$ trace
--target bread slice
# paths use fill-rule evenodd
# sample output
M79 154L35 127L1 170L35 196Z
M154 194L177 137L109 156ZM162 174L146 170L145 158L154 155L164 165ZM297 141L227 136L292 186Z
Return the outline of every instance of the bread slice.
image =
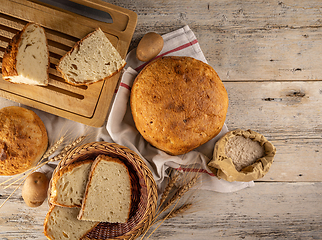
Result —
M49 54L46 35L44 29L40 25L33 23L28 23L24 28L13 37L5 51L2 63L2 76L4 80L9 81L13 83L33 85L48 85L48 81L49 75L48 76L49 64Z
M83 221L77 220L77 216L79 212L79 208L68 208L55 205L52 205L47 214L44 223L44 232L45 236L49 239L55 240L59 240L74 239L72 240L80 239L83 237L99 224L99 222Z
M129 217L131 205L131 182L129 172L125 164L121 160L100 154L94 161L87 186L81 210L79 214L78 219L82 220L97 221L115 223L126 223Z
M88 85L109 78L119 72L125 66L126 62L120 55L100 28L99 28L88 35L75 44L73 48L61 58L57 68L61 73L64 79L69 83L73 85Z
M89 174L93 160L87 160L80 162L72 163L56 172L52 178L50 200L51 203L61 206L70 207L81 207Z

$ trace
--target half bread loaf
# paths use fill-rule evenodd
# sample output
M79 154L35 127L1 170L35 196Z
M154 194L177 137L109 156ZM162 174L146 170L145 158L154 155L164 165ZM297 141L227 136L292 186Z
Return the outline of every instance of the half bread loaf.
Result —
M56 205L52 205L46 216L44 224L44 234L48 239L57 240L75 239L74 240L80 239L83 237L95 227L97 226L99 222L83 221L77 220L77 216L79 212L79 208L71 208L61 207Z
M91 166L93 162L92 160L86 160L88 161L77 162L69 165L63 168L56 172L52 179L52 185L51 189L50 202L57 205L68 207L81 207L90 170L91 170Z
M60 61L57 68L61 73L64 79L69 83L73 85L87 85L104 80L116 74L125 66L126 62L120 55L100 28L99 28L76 43L72 50L65 54Z
M2 73L3 79L15 83L33 85L48 85L49 54L48 49L47 40L44 29L40 25L33 23L28 23L24 28L13 37L5 51L2 63Z
M125 164L121 160L100 154L95 160L92 166L81 210L78 217L79 220L97 221L115 223L126 223L129 217L131 205L131 182L129 172Z

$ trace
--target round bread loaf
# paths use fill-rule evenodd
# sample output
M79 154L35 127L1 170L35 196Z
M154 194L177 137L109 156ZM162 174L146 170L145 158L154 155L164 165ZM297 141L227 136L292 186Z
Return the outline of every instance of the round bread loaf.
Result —
M207 64L203 62L190 57L162 57L148 64L139 74L136 78L132 87L130 100L132 113L135 124L138 130L145 139L152 145L172 155L178 155L186 153L205 143L217 135L221 130L224 124L228 107L228 96L225 88L222 82L213 68Z
M0 108L0 175L12 175L24 172L36 164L40 159L46 150L47 149L48 141L47 132L43 122L41 120L33 111L20 107L15 106Z

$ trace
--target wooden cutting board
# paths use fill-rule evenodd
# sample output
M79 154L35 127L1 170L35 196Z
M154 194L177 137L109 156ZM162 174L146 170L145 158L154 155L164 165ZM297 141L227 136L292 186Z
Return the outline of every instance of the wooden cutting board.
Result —
M137 14L129 10L98 0L72 0L78 3L104 11L108 12L113 18L113 23L107 23L98 21L69 12L41 4L35 1L19 0L0 0L0 68L2 65L2 58L5 50L11 38L29 22L35 22L44 27L48 41L50 56L49 85L45 87L41 86L32 86L19 84L15 84L5 81L0 76L0 96L50 113L95 127L102 126L108 115L113 99L114 93L118 83L119 74L107 80L87 86L75 86L65 83L61 75L56 69L56 65L61 57L74 46L74 44L89 33L100 27L124 59L125 57L137 23Z

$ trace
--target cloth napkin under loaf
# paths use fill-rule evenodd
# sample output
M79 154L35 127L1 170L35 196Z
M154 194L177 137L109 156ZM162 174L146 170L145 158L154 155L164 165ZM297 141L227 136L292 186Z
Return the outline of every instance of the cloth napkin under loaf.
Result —
M217 140L225 134L229 130L225 124L219 135L214 138L205 144L186 154L178 156L171 156L147 143L136 129L131 113L129 101L131 87L135 78L139 71L143 69L148 63L141 62L136 57L135 48L127 56L126 60L127 64L123 73L107 123L107 130L114 142L127 147L139 154L146 162L152 171L159 189L163 188L166 182L168 168L173 168L183 172L196 171L200 173L201 185L197 187L201 189L210 190L221 192L230 192L239 190L254 185L254 182L236 182L230 183L224 180L220 180L208 169L207 164L212 158L214 146ZM173 32L163 35L164 42L164 46L162 50L156 58L164 56L189 56L207 63L206 59L194 34L188 26L184 27Z

